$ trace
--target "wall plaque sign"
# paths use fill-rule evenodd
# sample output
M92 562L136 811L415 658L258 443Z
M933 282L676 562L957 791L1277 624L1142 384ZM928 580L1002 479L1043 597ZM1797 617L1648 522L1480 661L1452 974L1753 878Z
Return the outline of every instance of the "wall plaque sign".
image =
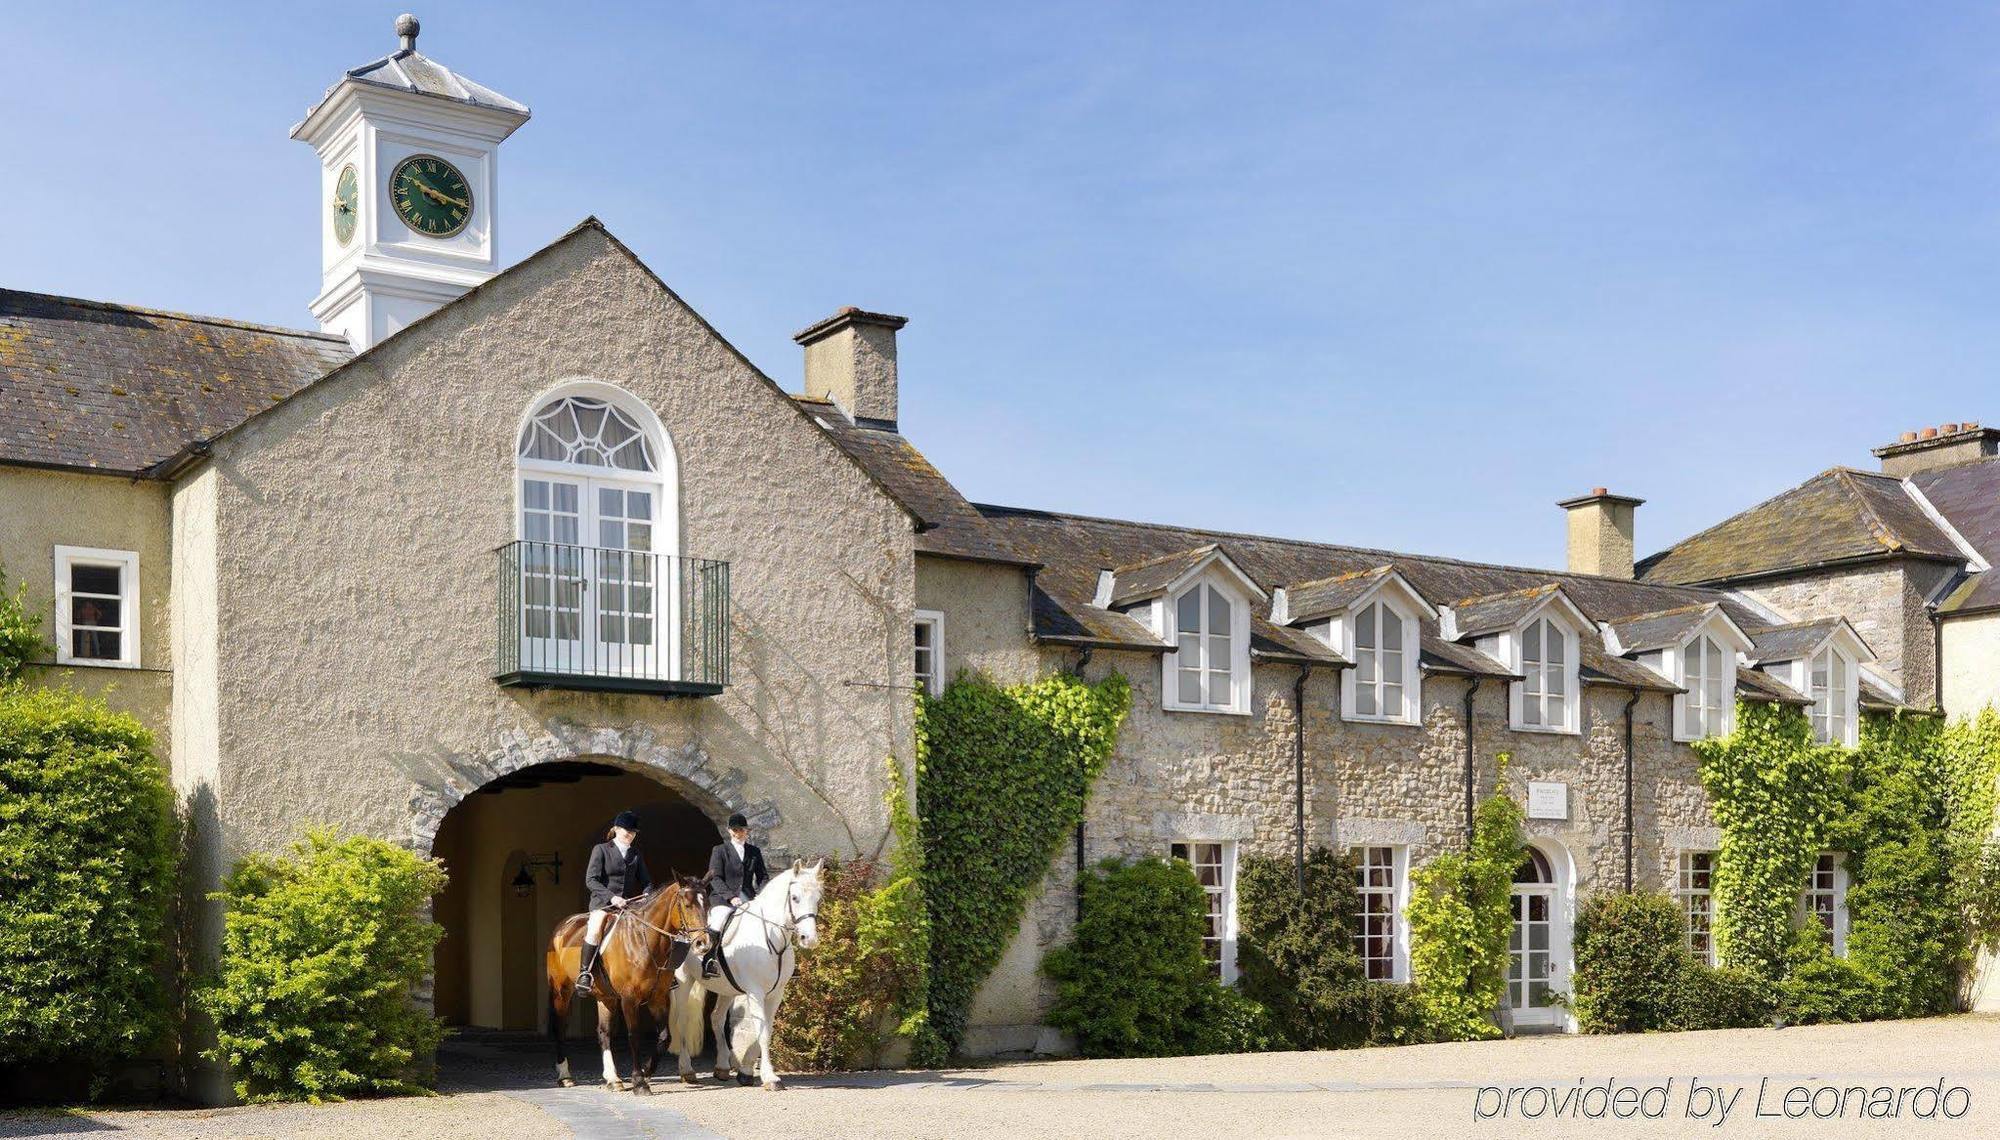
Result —
M1568 785L1561 782L1529 782L1527 799L1526 816L1530 819L1565 820L1569 818Z

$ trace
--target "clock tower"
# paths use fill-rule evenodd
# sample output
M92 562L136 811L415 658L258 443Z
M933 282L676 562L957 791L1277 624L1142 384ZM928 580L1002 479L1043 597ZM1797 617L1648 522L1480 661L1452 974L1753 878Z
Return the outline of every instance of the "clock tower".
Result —
M310 309L324 331L343 333L359 353L498 273L497 149L531 115L527 107L455 73L415 50L420 21L405 13L394 22L400 46L393 54L346 72L293 129L290 136L313 146L321 161L322 286Z

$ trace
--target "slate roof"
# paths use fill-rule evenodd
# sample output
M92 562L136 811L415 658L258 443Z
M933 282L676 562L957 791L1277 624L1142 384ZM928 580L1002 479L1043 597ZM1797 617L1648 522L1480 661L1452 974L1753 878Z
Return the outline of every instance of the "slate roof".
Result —
M921 522L917 545L918 552L940 556L1017 565L1033 565L996 543L985 520L958 491L891 423L849 420L831 401L794 395L793 400L830 434L836 443L876 479Z
M1810 706L1812 701L1773 676L1758 669L1739 666L1737 692L1747 697L1774 703Z
M1286 586L1288 614L1291 624L1314 622L1331 616L1345 609L1379 582L1394 572L1392 566L1384 565L1367 570L1344 573L1309 582Z
M1807 654L1820 645L1840 623L1837 617L1806 622L1746 630L1751 637L1752 647L1749 656L1758 662L1794 660Z
M1461 599L1451 603L1457 637L1464 639L1511 628L1531 611L1557 593L1560 588L1556 582L1545 582L1538 585L1491 595Z
M340 336L12 290L0 289L0 462L137 474L285 399L352 358L351 349Z
M1697 627L1707 620L1719 607L1714 603L1687 606L1614 620L1607 623L1622 650L1627 653L1642 652L1678 645Z
M2000 566L2000 457L1989 457L1914 473L1908 478L1989 566ZM1973 574L1941 607L1947 613L1965 613L2000 608L2000 573L1990 570Z
M1165 592L1173 583L1210 556L1222 550L1218 544L1210 543L1184 551L1175 552L1114 568L1113 591L1110 600L1110 608L1122 608Z
M1897 477L1845 468L1834 468L1645 559L1636 569L1643 580L1672 584L1714 584L1828 564L1899 555L1953 562L1963 562L1963 553L1948 533L1935 523Z

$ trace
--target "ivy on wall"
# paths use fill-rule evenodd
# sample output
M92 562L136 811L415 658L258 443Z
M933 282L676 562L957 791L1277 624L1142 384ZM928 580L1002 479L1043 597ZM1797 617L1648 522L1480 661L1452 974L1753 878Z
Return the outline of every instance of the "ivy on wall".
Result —
M1700 776L1722 835L1712 874L1713 934L1719 961L1774 981L1786 972L1800 893L1817 856L1831 840L1849 794L1850 753L1841 747L1816 744L1802 709L1773 703L1738 702L1736 730L1728 737L1695 741Z
M922 885L929 926L928 1032L918 1037L912 1060L933 1065L960 1047L972 999L1015 933L1032 889L1044 878L1063 836L1082 820L1089 789L1108 761L1131 703L1130 682L1116 673L1094 683L1066 673L1005 689L977 676L961 676L936 697L920 696L916 726L918 825L923 841Z
M1525 854L1521 806L1502 792L1488 797L1476 809L1470 850L1440 853L1411 874L1411 898L1406 909L1411 934L1410 963L1423 1034L1434 1040L1470 1040L1499 1035L1494 1013L1504 1001L1512 920L1511 891L1513 877ZM1508 756L1499 756L1503 775Z
M0 569L0 684L5 684L16 678L25 664L48 656L53 649L42 636L40 620L28 611L25 584L11 593L7 590L4 571Z

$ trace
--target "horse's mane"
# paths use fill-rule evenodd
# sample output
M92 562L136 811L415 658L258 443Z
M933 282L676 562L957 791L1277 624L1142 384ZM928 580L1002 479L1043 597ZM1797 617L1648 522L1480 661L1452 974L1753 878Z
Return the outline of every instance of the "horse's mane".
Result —
M698 898L702 895L699 881L683 875L676 875L671 882L656 886L641 899L632 912L646 922L615 922L611 933L628 961L649 961L657 956L657 945L664 937L644 923L667 929L671 926L664 913L669 893L677 888Z

